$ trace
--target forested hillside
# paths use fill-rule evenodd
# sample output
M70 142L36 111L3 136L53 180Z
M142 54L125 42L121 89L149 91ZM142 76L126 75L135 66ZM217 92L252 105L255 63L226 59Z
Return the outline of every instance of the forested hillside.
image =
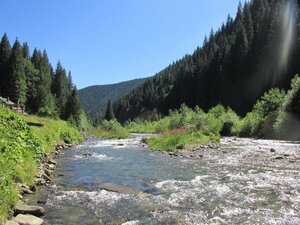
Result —
M79 91L79 95L81 103L85 111L89 116L93 120L98 119L102 119L104 116L108 101L111 100L112 102L122 97L127 94L132 90L143 84L147 79L137 79L115 84L107 85L97 85L84 88Z
M20 44L17 38L12 47L6 34L4 34L0 44L0 95L5 98L8 98L14 102L19 104L20 108L25 108L26 112L43 116L47 116L69 120L79 126L82 112L80 103L76 87L72 82L71 73L67 73L59 61L55 69L53 69L49 61L46 50L42 52L35 48L31 54L27 43Z
M150 79L140 87L132 91L113 105L116 118L120 121L137 118L141 115L148 115L156 111L163 114L167 114L169 110L179 108L183 102L190 107L198 106L203 109L207 110L218 104L230 107L240 115L244 115L251 110L257 99L271 88L275 87L287 89L292 78L300 69L300 44L298 36L300 23L299 18L299 1L275 0L253 0L243 5L239 4L235 20L229 16L226 21L216 32L212 30L209 36L205 38L202 47L198 47L192 55L187 55L173 63Z

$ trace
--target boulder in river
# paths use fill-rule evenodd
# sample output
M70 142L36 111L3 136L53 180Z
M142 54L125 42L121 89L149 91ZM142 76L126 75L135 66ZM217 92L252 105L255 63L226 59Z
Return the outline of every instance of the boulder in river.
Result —
M54 160L52 159L48 159L48 163L47 161L48 164L52 164L56 166L59 164Z
M277 156L276 158L275 156L275 160L282 160L284 158L281 156Z
M93 155L90 153L85 153L84 152L83 157L89 157Z
M20 201L17 205L14 210L15 214L28 214L38 216L43 216L45 213L45 209L43 207L37 206L29 206L24 203Z
M44 223L43 219L41 219L37 217L31 215L27 215L19 214L18 216L14 218L14 222L15 221L21 225L42 225Z
M5 225L19 225L19 223L13 220L10 220L6 221Z

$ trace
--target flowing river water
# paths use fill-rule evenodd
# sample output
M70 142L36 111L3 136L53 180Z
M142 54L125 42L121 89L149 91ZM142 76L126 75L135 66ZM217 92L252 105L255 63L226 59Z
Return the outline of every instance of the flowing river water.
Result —
M60 166L55 173L55 184L48 187L42 187L33 197L32 201L39 202L46 209L45 224L53 225L118 224L132 225L137 224L300 224L300 182L299 157L300 145L295 143L275 141L232 138L223 138L221 148L212 150L206 149L200 153L175 157L164 153L151 151L140 143L142 135L135 135L131 138L122 140L108 140L88 141L67 151L59 160Z

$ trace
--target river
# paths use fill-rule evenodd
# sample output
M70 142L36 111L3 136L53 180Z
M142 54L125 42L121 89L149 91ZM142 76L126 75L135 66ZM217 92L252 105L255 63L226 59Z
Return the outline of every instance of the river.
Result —
M45 224L52 225L75 225L120 224L130 225L139 224L300 224L300 170L299 143L235 138L223 138L220 149L204 149L196 153L175 157L164 153L151 151L140 143L142 135L133 135L133 137L125 140L109 140L87 141L69 150L58 160L60 166L55 173L55 184L48 187L41 187L31 200L39 203L46 209Z

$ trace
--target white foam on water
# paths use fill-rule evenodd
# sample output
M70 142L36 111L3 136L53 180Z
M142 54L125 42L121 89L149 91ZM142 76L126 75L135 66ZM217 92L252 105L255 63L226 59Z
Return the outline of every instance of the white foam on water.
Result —
M193 179L189 181L181 181L172 179L170 180L166 180L156 183L155 186L156 188L164 190L178 190L182 188L197 187L203 186L202 180L209 177L210 176L204 175L202 176L197 176Z
M223 196L230 192L231 192L230 186L229 188L227 185L223 184L217 184L219 185L215 185L211 186L212 190L215 189L218 196Z
M222 213L220 214L223 216L227 217L231 218L229 217L234 217L240 215L244 213L251 213L251 210L250 209L234 208L224 208Z
M94 153L89 153L92 155L88 156L80 155L75 155L73 158L73 160L91 159L92 158L96 159L100 161L107 161L116 160L119 158L111 157L110 157L104 154Z
M56 196L54 200L54 203L58 203L68 201L74 204L85 204L90 207L93 208L100 205L104 204L109 206L113 205L122 199L131 197L128 195L114 192L110 192L105 190L100 190L102 191L93 191L89 192L83 191L65 191L61 192L61 195Z
M177 193L172 193L169 198L168 201L168 203L172 206L179 207L184 205L188 203L188 202L193 204L197 202L198 204L200 199L198 197L196 193L189 191L181 191Z
M132 221L128 221L124 223L121 224L123 225L138 225L140 221L139 220L136 220Z
M139 138L130 138L126 139L121 139L115 140L117 139L111 140L103 140L96 142L98 143L90 147L98 148L101 147L111 147L114 149L126 149L130 148L139 147L141 144L141 139Z
M210 221L208 221L210 225L216 225L227 224L226 221L221 218L216 216L217 217L214 217L210 219L208 220Z
M207 221L207 214L205 212L201 211L197 212L189 212L184 215L185 220L185 224L189 225L200 224L204 224L203 220L204 221Z

